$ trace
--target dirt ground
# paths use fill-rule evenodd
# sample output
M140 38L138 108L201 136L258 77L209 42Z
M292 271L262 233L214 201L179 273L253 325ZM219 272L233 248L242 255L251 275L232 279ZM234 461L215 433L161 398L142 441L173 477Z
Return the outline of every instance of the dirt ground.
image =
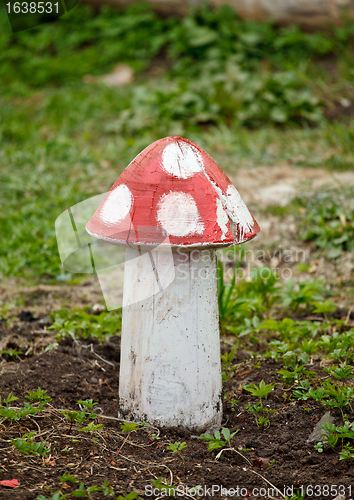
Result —
M274 487L284 493L284 488L318 485L322 488L326 485L342 485L346 500L352 496L350 490L354 477L353 465L350 460L340 461L338 454L332 451L318 453L308 439L315 425L325 412L321 405L289 401L283 397L284 391L276 388L270 393L266 404L268 409L273 409L277 412L269 415L270 424L263 429L256 425L254 416L243 410L247 402L255 403L255 399L242 389L243 385L264 379L266 383L277 380L280 364L273 361L247 361L247 352L239 352L235 360L236 371L224 386L224 405L223 426L237 433L230 443L234 450L225 451L218 460L207 449L206 444L191 432L181 429L163 430L147 427L132 432L122 447L125 436L120 431L121 422L117 418L117 402L120 338L114 335L100 346L97 341L61 342L57 349L39 354L30 354L18 362L4 362L1 367L1 396L6 397L11 391L18 399L14 405L21 407L26 400L24 396L31 390L44 389L52 399L47 409L37 416L29 416L13 423L1 422L0 480L16 478L20 484L16 490L1 488L0 498L5 500L20 499L34 500L50 486L52 493L61 487L59 477L66 472L75 476L87 486L102 484L107 478L117 494L126 494L133 490L146 499L153 481L161 476L166 483L172 479L172 484L181 488L200 485L204 488L244 488L235 498L282 498ZM60 410L78 410L77 400L93 399L97 403L95 424L104 424L95 441L79 431L80 426L74 425L72 429ZM52 443L50 455L46 458L20 454L8 441L29 431L40 431L41 438ZM39 335L38 322L18 321L14 331L29 343ZM167 443L186 442L187 446L182 452L185 463L166 449ZM316 372L320 367L320 359L314 359L311 369ZM65 482L63 492L68 493L77 487ZM330 410L339 425L341 419L339 410ZM226 498L215 490L214 498ZM103 498L103 493L95 493L92 498ZM235 407L230 403L235 398L239 404ZM348 412L350 422L354 417L353 412ZM317 498L329 497L321 493ZM3 327L2 336L8 333Z

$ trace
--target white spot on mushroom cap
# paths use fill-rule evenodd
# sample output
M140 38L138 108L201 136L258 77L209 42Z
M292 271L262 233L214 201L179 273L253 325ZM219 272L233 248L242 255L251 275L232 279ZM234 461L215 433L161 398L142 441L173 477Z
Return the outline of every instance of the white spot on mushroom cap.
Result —
M127 185L121 184L108 194L108 196L101 210L101 217L104 222L109 224L113 224L118 222L124 219L128 214L131 208L133 201L133 196Z
M204 228L196 203L191 195L183 192L171 192L162 196L159 202L159 206L157 214L158 221L167 232L168 234L179 237L195 234L200 234L203 232Z
M177 177L186 179L203 170L204 166L202 158L197 149L188 143L180 142L175 142L166 146L162 154L162 166L165 171Z
M234 221L235 222L241 225L242 229L251 230L254 224L254 220L246 205L240 196L236 188L231 184L227 188L225 199L227 207L231 214Z
M218 197L216 201L217 203L217 213L216 211L217 217L217 222L222 232L222 236L221 239L224 240L228 231L228 229L227 225L229 221L227 214L224 209L223 205L220 199Z

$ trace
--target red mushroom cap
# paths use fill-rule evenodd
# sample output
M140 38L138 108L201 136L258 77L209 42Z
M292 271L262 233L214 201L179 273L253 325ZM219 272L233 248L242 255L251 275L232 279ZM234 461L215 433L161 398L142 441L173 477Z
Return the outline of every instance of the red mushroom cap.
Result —
M231 182L221 169L207 153L191 141L180 137L167 137L154 142L140 153L128 166L114 184L86 226L87 233L99 239L122 245L149 245L164 244L175 247L231 246L244 242L252 238L259 232L260 228Z

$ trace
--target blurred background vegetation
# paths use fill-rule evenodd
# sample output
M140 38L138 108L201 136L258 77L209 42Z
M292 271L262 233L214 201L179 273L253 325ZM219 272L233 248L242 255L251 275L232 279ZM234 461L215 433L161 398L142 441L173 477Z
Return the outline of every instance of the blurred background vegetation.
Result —
M0 196L2 209L0 213L0 276L24 276L31 279L41 277L53 279L61 273L53 222L68 207L93 195L107 191L130 160L152 141L168 135L184 135L205 148L228 173L236 173L241 166L277 165L297 157L299 164L330 169L351 170L353 165L354 111L354 24L349 24L323 32L305 33L295 26L277 28L271 24L240 20L232 9L225 6L214 12L207 4L182 19L158 17L147 4L141 3L122 12L105 7L98 12L85 5L80 5L56 22L13 34L1 4L0 26ZM99 77L110 73L119 64L128 65L134 72L133 80L122 86L108 86Z

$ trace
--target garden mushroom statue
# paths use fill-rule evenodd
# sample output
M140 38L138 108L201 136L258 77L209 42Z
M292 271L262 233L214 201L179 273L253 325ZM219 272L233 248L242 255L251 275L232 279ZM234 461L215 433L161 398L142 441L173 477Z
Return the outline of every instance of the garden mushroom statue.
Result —
M175 427L179 426L199 432L220 424L222 416L220 351L216 254L217 248L240 244L254 237L260 228L229 179L207 153L191 141L178 137L167 137L154 142L139 154L121 174L86 226L88 233L95 238L126 247L119 389L119 414L137 421L144 421L160 426ZM144 295L144 290L155 288L156 292ZM151 261L151 248L159 248ZM171 284L156 286L159 281ZM172 279L163 280L166 275L172 275Z

